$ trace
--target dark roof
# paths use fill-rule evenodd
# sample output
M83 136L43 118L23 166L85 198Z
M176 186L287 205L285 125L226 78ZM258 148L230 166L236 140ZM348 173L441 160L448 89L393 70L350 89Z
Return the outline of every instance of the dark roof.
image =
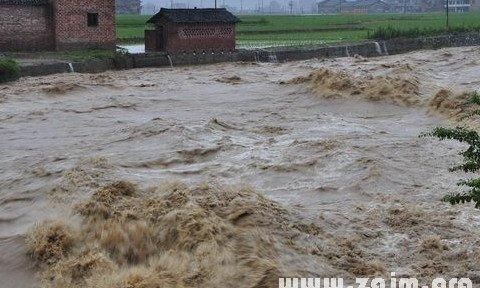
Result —
M224 8L216 9L170 9L162 8L159 12L147 21L147 23L155 23L160 20L164 19L169 22L178 23L235 23L240 20Z
M47 0L0 0L0 5L18 5L35 6L39 6L48 4L50 2Z

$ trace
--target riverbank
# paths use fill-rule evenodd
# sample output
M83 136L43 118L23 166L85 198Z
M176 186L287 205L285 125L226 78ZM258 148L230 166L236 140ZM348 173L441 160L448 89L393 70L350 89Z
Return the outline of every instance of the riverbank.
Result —
M120 60L112 58L77 61L59 60L53 59L45 61L40 60L20 59L22 76L36 76L70 72L89 73L96 73L116 69L126 69L152 67L167 67L209 64L227 62L284 62L317 58L321 59L343 57L352 57L356 55L364 57L370 57L399 54L424 49L437 49L445 47L456 47L480 45L480 33L464 33L466 34L447 35L431 37L425 37L410 39L396 39L328 46L296 48L276 48L257 50L242 50L231 53L201 54L185 54L171 55L164 53L144 53L123 55Z

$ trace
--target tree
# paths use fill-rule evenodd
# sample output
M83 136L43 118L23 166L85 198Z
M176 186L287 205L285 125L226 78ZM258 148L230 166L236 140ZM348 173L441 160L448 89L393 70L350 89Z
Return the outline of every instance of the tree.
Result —
M448 169L451 171L476 172L480 171L480 135L474 129L458 126L453 128L438 127L428 133L421 135L424 136L432 136L444 140L449 139L458 141L467 144L467 148L459 153L463 158L463 163ZM456 185L467 187L466 191L459 193L452 193L444 196L443 200L452 204L456 204L468 202L474 202L476 208L480 208L480 178L471 178L473 179L463 180ZM477 92L473 92L463 105L469 105L480 106L480 94ZM480 109L475 109L465 117L470 117L474 115L480 115Z

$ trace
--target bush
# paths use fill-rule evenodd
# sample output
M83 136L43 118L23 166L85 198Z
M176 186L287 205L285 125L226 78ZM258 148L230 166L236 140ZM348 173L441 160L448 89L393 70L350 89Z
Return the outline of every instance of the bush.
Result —
M432 131L421 136L431 136L439 138L441 140L449 139L458 141L467 144L467 148L459 153L463 158L463 163L448 169L451 171L462 171L467 173L478 172L480 169L480 135L474 130L464 127L447 128L441 127L437 127ZM466 186L468 190L460 193L452 193L444 197L443 200L452 204L451 205L468 202L474 202L476 208L480 208L480 178L471 178L473 179L463 180L457 183L458 186ZM469 98L465 101L464 105L471 105L480 106L480 94L477 92L471 92ZM480 110L476 109L470 116L476 115L480 115Z
M90 60L103 59L110 59L113 61L116 68L121 69L128 67L129 55L128 51L125 49L121 49L117 51L112 50L96 49L88 49L84 50L79 50L69 51L62 54L63 58L66 60L76 62L81 62Z
M20 67L18 63L14 59L8 58L0 58L0 83L1 83L18 79L20 76Z
M128 67L129 59L130 59L128 51L125 49L120 49L114 53L112 58L115 66L118 69L125 69Z
M84 60L104 59L113 58L115 53L113 50L97 49L86 49L82 50L74 50L62 53L61 55L67 60L77 62L86 61Z
M396 38L415 38L425 36L432 36L450 33L451 34L457 33L476 32L480 31L480 26L461 26L451 27L450 29L442 28L424 28L422 29L418 28L402 29L397 27L389 26L384 27L379 27L374 29L373 32L368 32L367 38L371 39L386 40Z

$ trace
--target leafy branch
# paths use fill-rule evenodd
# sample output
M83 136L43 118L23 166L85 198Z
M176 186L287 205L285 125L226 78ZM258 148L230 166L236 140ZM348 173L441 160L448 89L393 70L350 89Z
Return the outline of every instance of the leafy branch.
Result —
M456 126L458 127L452 128L437 127L433 131L420 135L423 137L435 137L441 140L455 140L461 143L467 144L467 148L459 153L463 158L463 163L448 169L451 171L476 172L480 170L480 135L474 130L464 127ZM458 186L467 187L467 191L459 193L454 193L444 196L443 200L452 204L469 203L473 201L476 208L480 208L480 177L467 180L463 180L457 183ZM480 94L477 92L472 92L464 103L464 105L469 105L480 106ZM466 117L470 117L474 115L480 115L480 109L475 109Z

